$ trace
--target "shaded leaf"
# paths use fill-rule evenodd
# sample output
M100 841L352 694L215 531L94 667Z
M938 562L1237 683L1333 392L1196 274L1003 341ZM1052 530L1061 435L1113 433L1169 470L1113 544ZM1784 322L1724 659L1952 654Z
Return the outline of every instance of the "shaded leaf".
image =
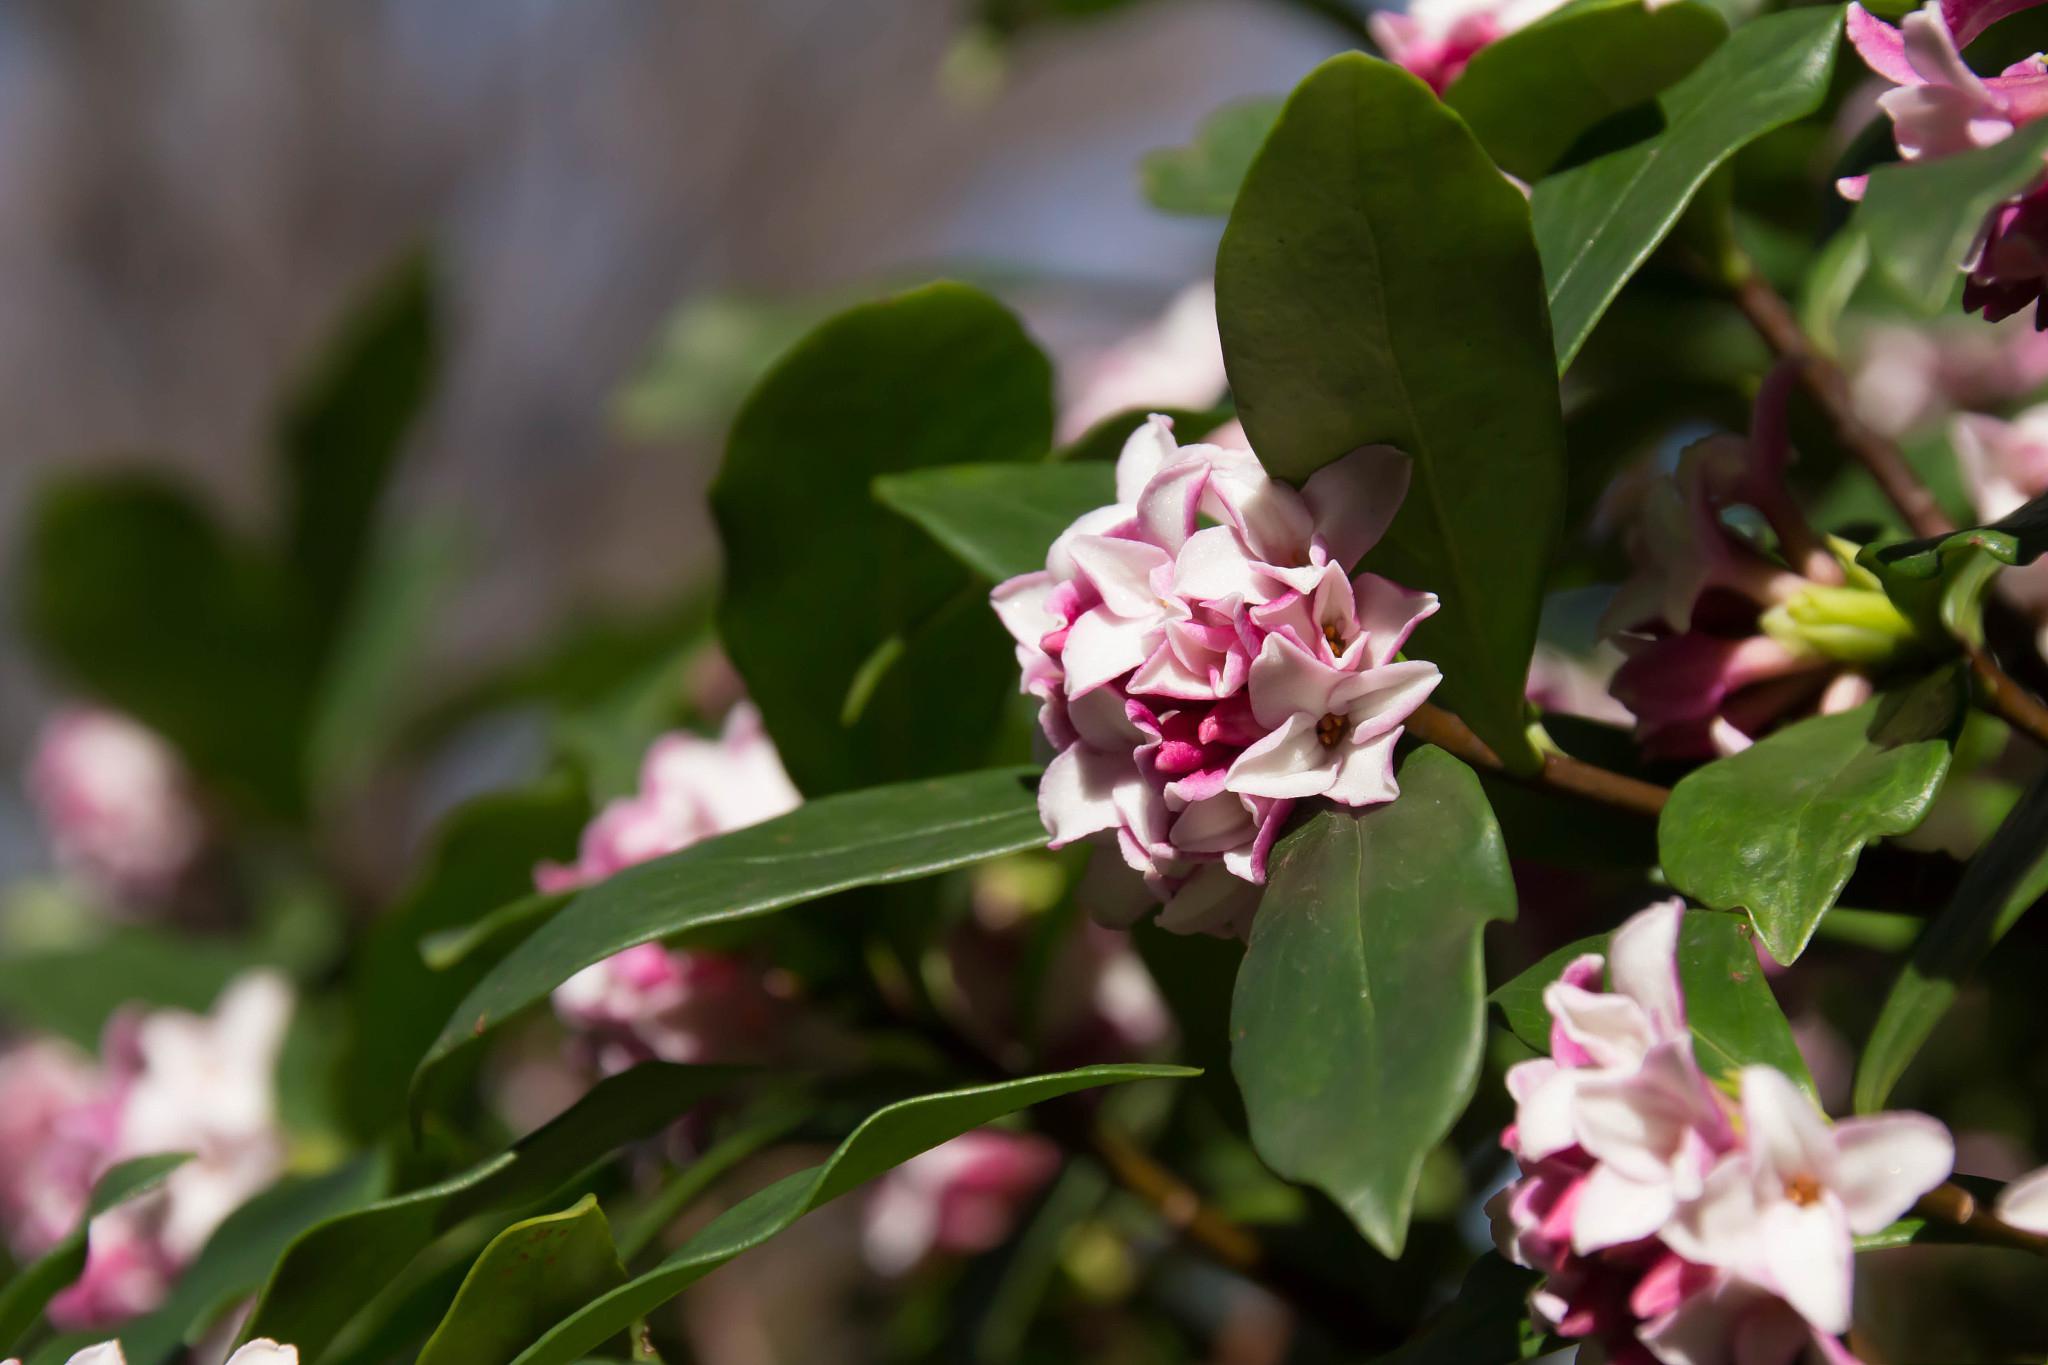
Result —
M853 887L913 880L1046 843L1027 769L1005 769L906 783L812 801L777 819L726 834L631 868L581 892L491 970L453 1013L415 1078L416 1095L428 1070L474 1037L541 999L576 972L628 947L709 926L757 916Z
M1443 96L1503 170L1532 183L1548 172L1582 135L1604 120L1648 101L1692 70L1728 35L1727 23L1713 10L1698 3L1675 3L1653 9L1635 0L1582 0L1482 47Z
M0 1291L0 1353L12 1353L42 1313L51 1298L76 1281L85 1268L88 1250L88 1225L95 1216L157 1187L174 1169L190 1158L186 1153L141 1156L112 1167L96 1181L85 1214L72 1232L41 1258L20 1270Z
M2036 780L1967 868L1948 905L1928 923L1890 991L1867 1040L1857 1068L1853 1096L1855 1111L1864 1114L1882 1109L1892 1089L1980 962L2020 917L2048 892L2048 777Z
M1249 174L1220 246L1217 267L1219 321L1231 386L1245 430L1269 471L1298 481L1363 444L1388 442L1410 455L1414 469L1405 504L1365 567L1439 595L1444 606L1411 640L1410 652L1442 665L1440 699L1515 767L1536 763L1524 731L1523 688L1537 624L1541 583L1561 519L1564 480L1562 422L1526 202L1429 88L1395 66L1355 53L1326 61L1297 88Z
M1140 174L1145 198L1156 208L1178 215L1227 217L1249 167L1279 115L1282 101L1267 96L1227 103L1207 116L1189 145L1150 152L1141 161Z
M1548 288L1558 370L1565 370L1615 295L1669 233L1697 191L1726 159L1755 139L1818 108L1827 90L1842 29L1841 10L1828 7L1793 10L1748 22L1659 100L1667 126L1656 136L1539 182L1531 198L1534 229Z
M518 1358L519 1365L569 1365L732 1258L772 1238L804 1215L924 1151L1020 1109L1076 1091L1133 1080L1182 1078L1197 1074L1187 1068L1149 1065L1108 1065L966 1089L901 1101L876 1112L857 1128L824 1164L791 1174L732 1207L653 1269L560 1322Z
M1952 155L1874 167L1853 221L1869 239L1872 261L1914 307L1930 315L1945 306L1956 288L1985 218L2003 200L2021 191L2040 176L2043 157L2048 153L2048 125L2036 123L2017 127L2012 134L1994 145Z
M1100 462L946 466L877 478L873 494L886 506L917 524L968 567L992 583L1043 569L1050 544L1080 515L1115 502L1114 469Z
M1960 709L1957 673L1949 668L1854 710L1790 724L1740 753L1704 765L1677 783L1658 824L1662 863L1673 885L1714 910L1746 909L1775 960L1788 964L1798 957L1846 882L1866 841L1912 830L1926 814L1946 774Z
M555 1323L627 1280L606 1220L593 1195L587 1195L570 1209L518 1222L498 1234L475 1260L448 1310L417 1358L417 1365L505 1365Z
M1276 1173L1320 1187L1347 1210L1369 1241L1391 1258L1400 1255L1424 1158L1441 1141L1472 1095L1484 1049L1484 978L1481 937L1486 922L1513 919L1517 903L1503 843L1474 774L1450 755L1424 746L1401 766L1399 800L1367 811L1326 810L1279 844L1232 1002L1233 1064L1259 1154Z
M2030 565L2048 549L2048 496L2034 498L1997 521L1940 536L1908 540L1881 546L1867 546L1858 556L1863 563L1909 579L1933 580L1941 575L1952 557L1978 549L2000 564L2008 566Z
M1148 407L1134 408L1099 420L1079 436L1054 451L1051 458L1054 462L1113 461L1119 456L1130 435L1156 411L1174 421L1176 438L1182 444L1204 440L1235 416L1235 406L1226 401L1216 407L1204 410Z
M1014 686L1014 667L1004 634L985 602L963 598L969 576L923 533L873 501L874 477L971 458L986 463L1043 459L1052 445L1051 368L1009 312L984 294L958 284L937 284L851 309L821 326L783 358L754 391L735 421L711 499L726 554L726 582L718 613L720 634L798 787L812 796L988 762L999 714ZM875 676L879 651L894 664L856 707L848 699Z
M1511 1264L1495 1253L1482 1255L1466 1273L1456 1298L1429 1321L1420 1333L1399 1349L1375 1360L1375 1365L1500 1365L1528 1359L1544 1353L1543 1337L1530 1320L1528 1294L1540 1278L1537 1272Z

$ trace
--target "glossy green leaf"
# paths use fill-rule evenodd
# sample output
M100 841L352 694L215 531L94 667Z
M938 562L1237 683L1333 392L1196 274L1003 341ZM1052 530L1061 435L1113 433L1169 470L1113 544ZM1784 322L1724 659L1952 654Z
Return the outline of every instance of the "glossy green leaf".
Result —
M1046 843L1027 769L1004 769L905 783L812 801L777 819L724 835L631 868L579 894L492 969L455 1011L422 1066L422 1073L469 1040L541 999L575 972L626 948L692 930L756 916L854 887L913 880Z
M1667 126L1656 136L1538 183L1531 198L1534 227L1548 289L1558 369L1566 368L1618 291L1661 243L1709 176L1734 153L1764 134L1816 110L1825 96L1842 32L1841 10L1828 7L1791 10L1747 23L1659 100Z
M627 1277L604 1215L593 1196L587 1195L570 1209L514 1223L494 1238L475 1261L449 1309L417 1358L417 1365L506 1365L560 1320L623 1284Z
M1460 115L1503 170L1532 183L1548 172L1582 135L1607 118L1647 102L1695 68L1728 34L1727 24L1715 10L1687 0L1653 9L1637 0L1581 0L1481 48L1445 93L1445 102Z
M446 819L410 890L370 928L360 949L350 989L354 1026L341 1071L339 1113L359 1136L372 1137L405 1116L407 1083L449 1011L480 980L488 964L479 958L436 971L421 958L420 941L436 933L470 925L495 908L529 895L537 861L571 856L589 808L578 785L563 779L551 779L525 790L487 795L460 808Z
M1108 1065L964 1089L902 1101L879 1110L858 1127L823 1164L789 1175L727 1210L658 1266L565 1319L518 1357L518 1365L573 1365L597 1346L728 1261L780 1233L804 1215L920 1153L1020 1109L1084 1089L1134 1080L1183 1078L1197 1074L1187 1068L1149 1065Z
M293 581L251 548L235 542L178 485L152 475L65 479L45 489L32 514L21 578L20 607L25 629L35 645L80 690L136 717L169 738L205 782L239 802L270 813L295 814L304 807L303 746L318 657L315 625Z
M1229 215L1248 168L1278 117L1282 103L1278 99L1262 97L1232 102L1212 112L1203 122L1192 141L1186 146L1156 150L1144 156L1139 169L1145 198L1155 207L1172 214L1221 217Z
M50 1251L26 1267L0 1289L0 1354L10 1353L19 1347L22 1338L42 1313L50 1299L75 1281L85 1268L87 1257L87 1229L92 1218L157 1186L189 1156L182 1153L139 1157L113 1166L95 1183L85 1215L76 1228Z
M1042 460L1052 446L1051 368L1011 314L986 295L958 284L938 284L851 309L823 325L787 354L757 387L735 421L711 502L726 552L726 583L718 614L720 634L797 785L811 797L988 762L998 714L1014 690L1014 664L999 622L971 588L968 574L922 532L873 500L875 477L970 459L983 463ZM894 661L861 706L847 704L880 650Z
M1932 314L1946 305L1961 279L1963 262L1968 258L1985 219L1992 209L2039 177L2044 154L2048 154L2048 125L2023 125L1997 144L1955 155L1874 167L1854 220L1867 237L1876 267L1921 311Z
M372 285L355 304L289 400L279 419L277 442L287 475L288 543L291 560L305 584L318 619L333 624L343 620L370 542L380 498L435 380L439 348L431 262L423 251L410 255Z
M1980 962L2020 917L2048 892L2048 779L2037 779L1968 867L1949 904L1926 927L1890 991L1867 1040L1857 1070L1853 1099L1858 1113L1882 1110L1892 1089Z
M1747 909L1772 957L1787 965L1798 957L1853 870L1859 853L1870 839L1908 832L1925 816L1946 774L1960 709L1956 674L1948 668L1907 688L1847 712L1800 721L1768 736L1747 750L1705 765L1678 782L1659 821L1659 848L1671 884L1712 909Z
M518 1207L544 1197L587 1165L624 1144L655 1132L687 1109L730 1088L742 1074L731 1069L648 1063L602 1081L570 1110L501 1153L445 1181L338 1215L297 1235L270 1274L244 1335L294 1342L307 1362L316 1362L373 1289L388 1282L439 1235L480 1211Z
M1907 578L1929 580L1939 577L1952 557L1977 549L2006 567L2030 564L2048 550L2048 496L2034 498L1997 521L1940 536L1908 540L1887 545L1866 547L1858 557L1866 564Z
M1410 651L1441 664L1445 679L1438 696L1514 767L1535 765L1524 729L1523 687L1536 629L1542 579L1560 525L1564 484L1562 420L1525 200L1425 85L1398 68L1358 53L1326 61L1296 89L1246 181L1220 246L1217 265L1218 317L1233 394L1250 441L1272 473L1298 481L1363 444L1389 442L1412 457L1412 479L1402 510L1365 566L1441 597L1443 609L1412 638Z
M1443 751L1424 746L1402 764L1400 800L1361 812L1338 808L1319 814L1278 846L1231 1005L1232 1060L1259 1154L1277 1174L1320 1187L1345 1208L1369 1241L1391 1258L1400 1255L1424 1158L1444 1137L1472 1095L1484 1049L1484 977L1481 937L1486 922L1513 919L1517 905L1504 845L1475 775Z
M1099 461L1050 463L947 466L881 477L874 482L874 495L886 506L915 523L980 576L993 582L1044 569L1049 545L1081 514L1116 502L1113 468Z

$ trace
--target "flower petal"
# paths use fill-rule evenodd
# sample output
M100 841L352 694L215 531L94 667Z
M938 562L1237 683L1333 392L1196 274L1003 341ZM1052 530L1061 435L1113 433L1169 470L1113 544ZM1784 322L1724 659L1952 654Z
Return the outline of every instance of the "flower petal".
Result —
M1328 790L1335 777L1335 766L1316 732L1316 719L1302 713L1289 716L1285 723L1246 749L1232 764L1226 785L1227 790L1247 795L1286 799L1299 799L1320 795Z
M1673 1037L1686 1032L1686 1015L1677 966L1677 950L1684 907L1682 901L1672 897L1635 914L1612 934L1609 951L1609 968L1615 989L1641 1005L1660 1037Z
M2037 1234L2048 1234L2048 1167L2044 1167L2012 1181L1999 1196L1995 1208L1995 1216L2012 1226Z
M1633 1181L1609 1164L1598 1164L1583 1184L1572 1227L1572 1249L1583 1255L1651 1236L1670 1218L1676 1204L1668 1184Z
M1331 558L1349 572L1380 539L1400 507L1408 489L1412 467L1406 454L1389 445L1368 445L1314 472L1301 491L1313 519L1314 528L1328 549Z
M1817 1330L1833 1335L1848 1330L1853 1281L1852 1244L1839 1204L1825 1196L1818 1202L1803 1206L1784 1200L1767 1207L1756 1243L1773 1288Z
M1903 1215L1924 1194L1945 1180L1954 1169L1955 1143L1946 1126L1924 1113L1887 1113L1840 1121L1833 1129L1837 1155L1832 1186L1842 1202L1852 1231L1860 1235L1875 1233Z

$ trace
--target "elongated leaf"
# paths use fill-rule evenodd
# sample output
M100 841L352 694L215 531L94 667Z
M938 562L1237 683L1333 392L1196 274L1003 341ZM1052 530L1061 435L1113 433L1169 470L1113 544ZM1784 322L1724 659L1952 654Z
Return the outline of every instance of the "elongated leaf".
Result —
M1940 310L1950 299L1985 218L2002 200L2021 191L2039 177L2044 153L2048 153L2048 124L2023 125L1997 144L1951 156L1874 167L1854 221L1868 237L1873 261L1915 307L1928 314Z
M1189 145L1150 152L1141 163L1141 179L1146 200L1165 212L1193 216L1228 216L1248 168L1279 115L1282 101L1270 98L1254 98L1225 105L1208 115Z
M1460 115L1503 170L1532 183L1548 172L1582 135L1606 118L1646 103L1697 66L1728 34L1727 24L1716 11L1690 0L1653 9L1637 0L1582 0L1481 48L1445 94L1445 102Z
M1671 883L1711 909L1747 909L1773 958L1788 965L1798 957L1845 884L1866 841L1908 832L1925 816L1946 774L1960 706L1955 672L1947 669L1909 688L1842 714L1816 717L1787 727L1739 753L1705 765L1678 782L1659 821L1659 848Z
M587 1195L570 1209L514 1223L493 1239L473 1264L449 1310L420 1353L417 1365L506 1365L557 1322L624 1283L627 1277L596 1197Z
M93 1217L156 1187L189 1156L181 1153L139 1157L112 1167L95 1184L84 1216L74 1230L44 1256L24 1268L0 1290L0 1353L12 1353L53 1297L76 1280L85 1268L88 1250L88 1226Z
M1702 184L1728 157L1763 134L1815 111L1826 93L1841 33L1841 10L1830 7L1793 10L1748 22L1660 100L1667 127L1657 136L1540 182L1531 199L1534 227L1548 288L1558 370L1566 368L1616 294L1667 235Z
M1697 911L1686 914L1682 923L1678 963L1697 1063L1711 1078L1732 1079L1744 1065L1762 1064L1779 1068L1811 1092L1813 1085L1786 1018L1760 968L1746 923L1738 915ZM1561 947L1489 995L1518 1039L1541 1053L1550 1051L1550 1017L1542 999L1543 990L1562 975L1565 965L1583 953L1606 953L1608 936L1603 933Z
M1858 559L1905 577L1926 580L1938 578L1951 557L1972 550L1982 550L2003 566L2029 565L2048 550L2048 496L2034 498L1997 521L1935 537L1908 540L1881 546L1866 547Z
M342 621L369 541L380 497L436 376L438 343L430 261L422 251L408 256L371 287L352 309L288 403L279 420L278 444L288 477L290 557L309 591L317 618L332 625Z
M1968 867L1949 904L1928 924L1888 995L1859 1061L1852 1099L1858 1113L1881 1110L1897 1082L1977 966L2022 914L2048 893L2048 779L2037 779Z
M1248 438L1270 471L1298 481L1364 443L1389 442L1412 457L1412 482L1400 513L1365 565L1401 582L1438 593L1444 606L1413 638L1410 651L1443 666L1440 697L1513 766L1534 766L1524 727L1523 687L1535 636L1542 578L1562 516L1564 435L1526 204L1451 112L1406 71L1356 53L1326 61L1297 88L1245 182L1219 250L1217 272L1219 321L1231 385Z
M778 819L698 843L678 853L630 868L575 897L491 970L455 1011L422 1065L422 1074L467 1041L539 1000L577 971L632 946L692 929L756 916L853 887L912 880L1046 843L1025 769L1004 769L901 784L813 801Z
M991 583L1043 569L1050 543L1083 513L1115 502L1114 470L1100 462L1048 463L946 466L877 478L873 493L884 505L920 526L958 559Z
M958 602L971 580L936 544L870 496L875 476L968 460L993 463L1042 459L1051 448L1052 410L1050 367L1011 314L990 298L965 286L942 283L855 308L826 323L788 353L757 387L736 419L711 503L726 551L726 584L718 615L720 634L796 783L810 797L990 762L997 717L1014 687L1014 665L1001 628L983 601ZM847 704L884 650L895 662L859 706Z
M519 1357L517 1365L572 1365L595 1347L726 1262L778 1234L804 1215L914 1156L1019 1109L1080 1090L1134 1080L1183 1078L1198 1074L1184 1067L1111 1064L900 1101L875 1113L850 1135L824 1164L790 1175L734 1206L656 1267L562 1321Z
M588 807L576 783L553 778L527 790L485 796L457 810L445 822L413 888L369 930L349 991L355 1022L340 1078L340 1113L359 1136L372 1137L404 1116L407 1083L447 1013L481 978L488 963L479 958L435 971L420 958L420 940L438 932L464 927L531 891L534 863L571 854Z
M1399 800L1361 813L1342 809L1323 812L1280 844L1231 1004L1233 1063L1259 1154L1277 1174L1318 1186L1341 1204L1371 1243L1391 1258L1400 1255L1423 1160L1442 1139L1473 1093L1483 1052L1485 993L1481 937L1486 922L1514 918L1516 903L1504 845L1474 774L1450 755L1424 746L1401 766Z
M244 1337L265 1336L297 1345L306 1361L315 1362L374 1290L395 1278L422 1249L456 1223L485 1210L517 1207L545 1196L575 1173L624 1143L649 1135L691 1107L728 1089L744 1074L729 1068L685 1067L650 1062L603 1081L566 1113L501 1153L445 1181L338 1215L297 1235L269 1275Z

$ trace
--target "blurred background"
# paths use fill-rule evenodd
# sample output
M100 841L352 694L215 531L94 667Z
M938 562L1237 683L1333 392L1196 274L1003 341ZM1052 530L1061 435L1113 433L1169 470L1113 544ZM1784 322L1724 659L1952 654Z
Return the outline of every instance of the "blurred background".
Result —
M730 405L773 347L850 297L945 273L997 287L1062 362L1077 361L1154 315L1176 288L1208 274L1218 221L1160 215L1137 192L1138 157L1187 140L1205 113L1235 96L1282 93L1347 34L1312 5L1273 0L1157 0L1032 21L1031 7L893 0L664 4L649 0L391 0L342 6L295 0L157 0L140 6L9 0L0 4L0 382L6 434L0 479L0 596L15 601L27 503L46 476L109 464L173 470L241 533L274 533L276 472L268 458L278 404L363 285L416 244L435 252L444 351L441 375L381 513L444 546L450 564L416 675L448 683L519 655L579 612L661 602L712 572L717 550L702 505ZM408 842L456 797L521 774L540 751L499 730L405 795L370 841L399 868ZM57 684L31 664L12 619L0 655L0 767L18 772ZM0 785L0 879L37 870L44 857L13 782Z

